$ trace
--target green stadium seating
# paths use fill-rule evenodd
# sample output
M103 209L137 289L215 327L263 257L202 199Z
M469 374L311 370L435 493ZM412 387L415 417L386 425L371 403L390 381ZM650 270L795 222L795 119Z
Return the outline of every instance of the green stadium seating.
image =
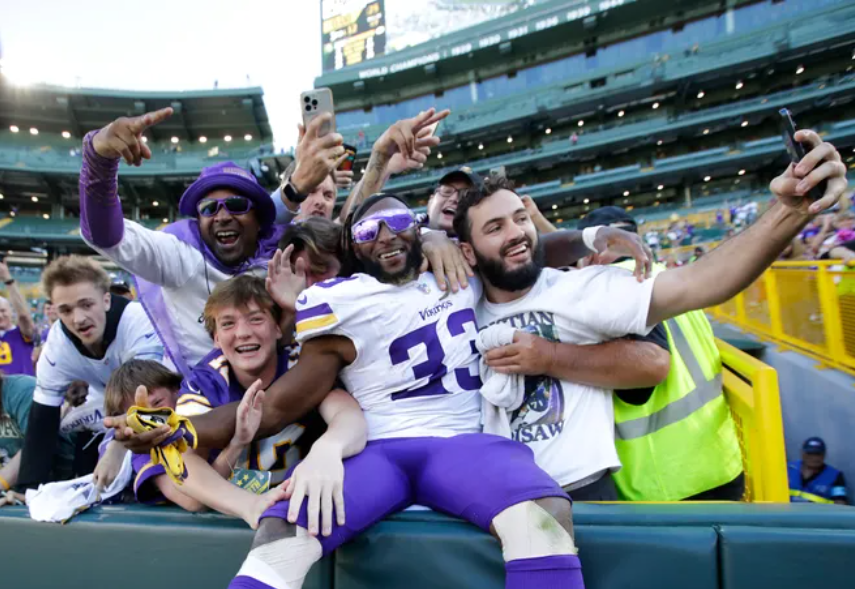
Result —
M855 547L855 511L846 506L797 504L578 504L574 506L575 527L587 589L756 589L762 587L797 589L825 586L851 586L851 556ZM237 570L250 545L252 533L243 522L216 514L190 514L177 509L134 506L110 506L91 509L65 526L32 522L23 507L0 509L0 549L3 578L18 580L19 587L81 587L120 586L124 589L148 589L161 583L174 587L225 587ZM464 522L431 512L405 512L388 518L314 567L305 585L307 589L365 589L377 587L395 589L502 588L504 575L499 545L492 537ZM50 556L50 566L42 565L45 554Z

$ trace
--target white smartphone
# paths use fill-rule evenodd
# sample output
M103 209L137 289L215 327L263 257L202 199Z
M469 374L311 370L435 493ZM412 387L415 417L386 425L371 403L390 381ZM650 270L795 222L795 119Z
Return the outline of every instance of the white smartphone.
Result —
M319 132L319 136L323 136L336 130L335 123L335 115L332 91L328 88L320 88L304 92L300 95L300 103L304 127L308 127L309 123L318 117L325 113L330 113L332 117L329 123L325 123L321 128Z

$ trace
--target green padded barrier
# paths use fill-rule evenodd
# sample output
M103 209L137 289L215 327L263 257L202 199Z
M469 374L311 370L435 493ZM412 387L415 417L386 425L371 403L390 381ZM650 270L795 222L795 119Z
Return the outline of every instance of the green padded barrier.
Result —
M762 587L805 589L815 586L852 586L849 560L855 552L855 510L845 506L730 504L576 504L574 518L587 589L755 589ZM191 514L178 509L135 506L109 506L90 510L64 526L32 522L24 508L0 508L0 569L5 586L17 589L57 587L120 587L124 589L149 589L161 579L169 586L225 588L239 567L251 543L252 531L241 521L216 514ZM312 568L305 589L447 589L454 588L501 589L504 575L498 541L465 522L430 512L403 512L384 521Z
M827 587L855 587L855 577L853 573L853 560L855 556L855 530L816 530L744 527L740 526L722 526L720 530L720 549L722 589L756 589L763 588L786 589L809 589Z

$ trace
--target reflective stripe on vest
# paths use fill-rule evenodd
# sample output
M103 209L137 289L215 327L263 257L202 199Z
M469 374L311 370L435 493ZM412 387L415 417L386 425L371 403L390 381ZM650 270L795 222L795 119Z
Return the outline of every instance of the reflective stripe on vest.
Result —
M666 322L677 350L685 365L695 385L694 389L679 399L669 404L653 414L616 424L616 435L619 439L628 440L646 436L687 418L710 402L722 395L722 376L720 372L711 379L707 379L692 350L685 335L675 319L670 319Z
M798 497L810 502L830 504L834 503L834 501L809 492L792 489L790 489L790 497Z

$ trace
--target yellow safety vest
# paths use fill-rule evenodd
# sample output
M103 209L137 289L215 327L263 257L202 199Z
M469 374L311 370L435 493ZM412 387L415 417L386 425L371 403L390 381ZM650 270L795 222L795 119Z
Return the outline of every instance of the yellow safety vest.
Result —
M720 486L735 479L743 470L741 451L729 407L723 394L721 359L710 324L702 311L693 311L664 322L672 357L668 377L655 388L649 400L643 405L631 405L614 396L616 447L623 467L613 477L621 499L635 501L678 501ZM633 271L636 262L629 260L616 265ZM665 265L655 264L654 275L665 270Z

